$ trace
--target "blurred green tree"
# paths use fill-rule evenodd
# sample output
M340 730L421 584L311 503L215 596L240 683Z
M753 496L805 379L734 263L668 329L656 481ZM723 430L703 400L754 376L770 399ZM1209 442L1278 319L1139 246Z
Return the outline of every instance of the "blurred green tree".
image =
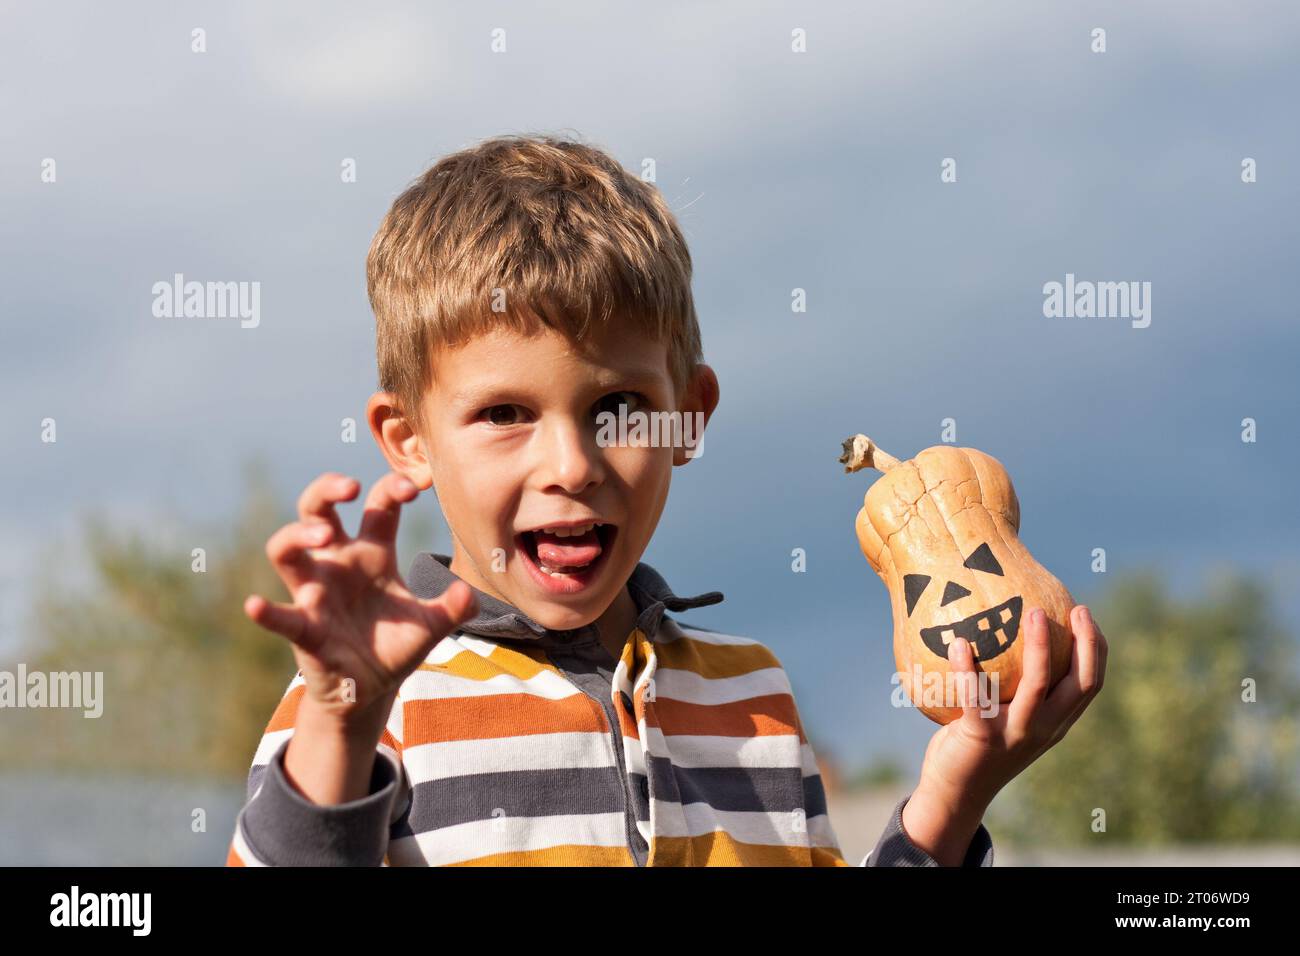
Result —
M1122 578L1091 609L1107 637L1109 652L1104 688L1065 738L1014 781L995 800L987 819L1008 841L1041 845L1157 844L1300 840L1300 721L1300 681L1296 680L1296 639L1277 625L1266 589L1237 575L1220 575L1192 601L1175 601L1155 573L1146 572ZM1093 831L1097 809L1104 811L1105 832ZM1247 703L1245 682L1253 682L1255 700Z
M207 527L157 525L147 535L114 529L100 514L87 514L77 558L92 574L89 588L69 589L69 556L53 552L40 564L26 632L32 637L21 659L31 671L103 672L103 714L87 719L79 709L12 709L0 723L0 766L6 768L88 770L244 779L268 720L297 669L288 641L253 624L243 612L243 601L251 593L286 602L290 596L264 554L266 539L296 514L275 491L265 461L254 458L244 465L245 496L235 520ZM417 550L436 549L429 503L423 501L404 510L398 546L403 569ZM339 507L346 528L354 534L369 484L364 482L359 500ZM195 571L192 549L204 548L207 570Z
M265 725L296 669L288 642L255 626L242 612L243 598L254 592L285 601L288 594L264 555L265 540L288 517L278 508L265 465L256 459L245 466L246 497L240 516L223 528L171 528L145 535L114 530L99 514L85 516L80 554L95 580L85 592L69 591L66 555L50 555L41 566L28 629L31 640L24 660L29 671L102 671L104 707L100 718L85 718L79 710L12 710L0 724L0 762L7 768L66 769L236 777L245 775ZM191 550L204 548L206 571L194 571Z

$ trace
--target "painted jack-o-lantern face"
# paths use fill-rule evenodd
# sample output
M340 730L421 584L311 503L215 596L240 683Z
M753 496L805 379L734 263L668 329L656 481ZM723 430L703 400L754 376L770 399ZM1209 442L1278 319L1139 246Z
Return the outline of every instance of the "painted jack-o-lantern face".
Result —
M970 641L976 662L985 662L1008 650L1017 637L1024 598L1018 594L1007 598L995 606L979 609L954 622L935 624L919 628L920 637L927 648L940 658L947 659L949 643L958 636ZM935 620L943 616L941 610L958 601L958 610L964 610L968 603L960 600L977 592L955 580L949 579L943 587L936 609L931 609L924 619ZM933 582L931 574L905 573L903 577L904 595L908 617L912 618L918 604ZM988 543L984 541L963 562L963 568L1004 578L1004 572ZM980 594L1000 590L993 584L985 586L979 580L969 580Z
M948 647L958 636L970 641L977 669L998 675L999 701L1010 701L1019 683L1023 650L1021 629L1024 610L1041 606L1048 618L1053 684L1067 671L1072 640L1067 623L1074 602L1068 591L1030 555L1018 538L1020 506L1006 471L997 460L975 449L938 446L921 451L913 460L901 462L881 452L865 435L846 441L843 461L848 472L871 466L886 473L867 490L855 526L862 553L890 590L894 622L894 651L900 679L919 708L932 719L944 724L962 715L959 707L930 707L911 685L915 673L948 675Z

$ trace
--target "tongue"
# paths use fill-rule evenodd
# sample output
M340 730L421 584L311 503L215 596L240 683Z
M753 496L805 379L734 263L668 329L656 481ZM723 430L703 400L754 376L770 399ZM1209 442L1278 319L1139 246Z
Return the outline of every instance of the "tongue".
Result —
M597 531L593 529L583 536L561 537L541 531L534 532L539 561L550 568L555 569L580 567L593 561L602 553Z

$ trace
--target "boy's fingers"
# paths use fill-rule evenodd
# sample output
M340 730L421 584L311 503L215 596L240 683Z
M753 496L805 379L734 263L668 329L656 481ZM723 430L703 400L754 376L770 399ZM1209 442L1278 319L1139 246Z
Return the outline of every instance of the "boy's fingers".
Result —
M1044 611L1040 608L1029 608L1022 624L1024 642L1021 678L1009 707L1007 726L1008 737L1013 741L1023 739L1028 735L1031 722L1035 719L1047 694L1050 682L1050 655L1048 627Z
M420 601L425 611L426 620L431 633L439 640L452 632L458 625L471 618L478 612L478 603L471 588L462 581L457 580L440 598Z
M1062 725L1058 737L1078 718L1102 686L1107 648L1104 639L1086 607L1080 604L1072 610L1072 631L1074 638L1070 670L1050 694L1044 707L1044 714L1055 724Z
M360 491L360 484L355 479L333 472L321 475L310 483L299 498L298 511L300 519L306 524L325 523L332 528L336 542L345 542L347 537L334 506L338 502L353 500Z
M978 696L976 689L977 674L971 645L966 639L958 638L949 645L948 658L951 670L956 676L955 684L958 697L957 703L962 709L961 721L973 722L972 726L982 728Z
M260 626L283 636L295 644L304 647L307 630L307 619L302 609L293 605L269 601L259 595L250 595L244 603L244 609L247 616Z
M311 579L314 562L309 553L310 549L323 546L333 540L334 532L331 525L319 523L307 524L296 522L281 527L268 539L265 550L268 558L291 592L304 582Z
M390 472L375 482L367 496L358 538L387 546L395 541L402 505L418 496L418 488L407 478L395 472Z

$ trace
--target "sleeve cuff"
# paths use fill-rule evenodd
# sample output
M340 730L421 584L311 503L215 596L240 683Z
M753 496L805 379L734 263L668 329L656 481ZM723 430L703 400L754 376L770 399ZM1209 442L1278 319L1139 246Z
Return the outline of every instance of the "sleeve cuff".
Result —
M936 867L940 865L931 856L911 842L902 826L902 811L911 795L907 795L895 807L890 820L875 848L862 862L860 866L907 866ZM961 866L966 867L992 867L994 855L991 835L981 822L972 840Z
M316 805L298 793L288 781L283 766L287 739L270 760L259 791L240 813L239 827L250 851L263 863L280 866L380 866L387 849L390 816L398 786L399 770L388 756L378 749L367 796L354 801L333 805Z

